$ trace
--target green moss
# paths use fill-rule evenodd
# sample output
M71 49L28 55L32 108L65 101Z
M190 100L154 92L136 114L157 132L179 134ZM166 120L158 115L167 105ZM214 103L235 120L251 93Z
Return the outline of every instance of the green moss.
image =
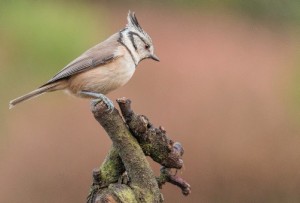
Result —
M155 202L153 198L155 198L151 192L152 191L146 190L148 191L147 193L144 191L147 191L136 186L131 185L131 187L135 195L137 200L139 201L137 202Z
M136 199L135 195L133 191L129 186L125 185L115 184L111 184L109 187L109 188L121 202L132 203L137 203L138 201Z
M120 176L125 170L122 162L119 156L118 151L116 148L112 147L104 162L103 163L100 168L100 178L102 182L109 183L116 182Z
M150 155L151 151L153 147L152 144L141 144L141 146L143 150L143 151L145 154L146 155Z

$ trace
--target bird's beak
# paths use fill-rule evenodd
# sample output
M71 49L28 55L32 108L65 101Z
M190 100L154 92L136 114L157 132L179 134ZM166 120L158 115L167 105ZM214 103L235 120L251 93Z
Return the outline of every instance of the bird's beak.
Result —
M152 56L151 54L149 58L153 59L154 60L159 62L160 61L158 57L154 54L152 54Z

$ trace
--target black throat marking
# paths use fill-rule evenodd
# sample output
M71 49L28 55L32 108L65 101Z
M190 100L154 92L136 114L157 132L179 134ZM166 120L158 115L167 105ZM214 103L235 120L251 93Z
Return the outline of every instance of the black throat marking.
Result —
M125 47L131 56L132 59L135 65L137 66L137 64L133 55L130 49L124 44L123 40L122 40L124 36L123 37L122 31L126 30L124 29L120 31L119 34L119 39L117 40L121 45ZM134 39L133 41L133 37L130 37L130 40L133 44ZM133 45L136 50L136 45L135 44Z

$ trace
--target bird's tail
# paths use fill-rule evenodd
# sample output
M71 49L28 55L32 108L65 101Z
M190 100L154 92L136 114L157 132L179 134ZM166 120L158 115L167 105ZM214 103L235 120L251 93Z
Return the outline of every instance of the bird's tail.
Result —
M9 104L9 109L13 108L16 105L24 101L31 99L40 95L47 92L51 91L56 90L57 83L52 83L54 84L48 84L50 85L43 86L26 94L15 99L10 101Z

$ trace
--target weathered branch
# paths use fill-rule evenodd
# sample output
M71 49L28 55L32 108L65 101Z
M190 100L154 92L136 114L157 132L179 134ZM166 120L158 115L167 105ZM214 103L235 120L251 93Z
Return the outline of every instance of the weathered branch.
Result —
M112 113L107 112L107 108L103 103L99 103L92 107L92 111L96 120L101 124L106 131L113 142L113 145L105 160L99 169L94 170L93 175L93 182L87 202L163 202L159 189L164 183L169 182L180 187L185 195L190 194L190 186L182 179L176 176L171 175L170 168L180 169L183 165L181 157L183 154L183 149L180 143L174 142L167 137L166 132L163 127L155 128L145 116L135 114L132 110L130 104L130 100L123 98L117 100L126 123L115 108ZM155 178L154 174L147 161L145 155L149 156L155 161L164 166L162 170L159 178ZM125 182L125 177L130 180Z
M191 186L184 180L180 177L176 176L176 173L174 176L171 172L171 169L163 167L162 167L160 172L161 172L159 177L157 179L158 184L161 189L163 187L161 186L167 182L171 183L181 188L183 194L187 196L188 195L191 193Z
M182 168L183 164L183 160L181 158L184 152L182 147L180 143L175 143L167 137L165 129L162 127L156 128L152 125L147 117L143 115L138 115L133 112L131 108L131 101L128 99L122 98L117 100L124 118L129 127L130 130L135 138L137 139L145 154L151 157L155 161L165 167L170 168L174 168L178 169Z
M96 120L101 124L113 142L114 147L117 149L122 161L131 180L130 185L135 195L136 200L139 202L160 202L160 192L152 170L149 165L143 152L136 139L132 136L124 122L119 114L117 109L114 109L112 113L108 112L105 104L101 102L96 105L92 107L92 111Z

